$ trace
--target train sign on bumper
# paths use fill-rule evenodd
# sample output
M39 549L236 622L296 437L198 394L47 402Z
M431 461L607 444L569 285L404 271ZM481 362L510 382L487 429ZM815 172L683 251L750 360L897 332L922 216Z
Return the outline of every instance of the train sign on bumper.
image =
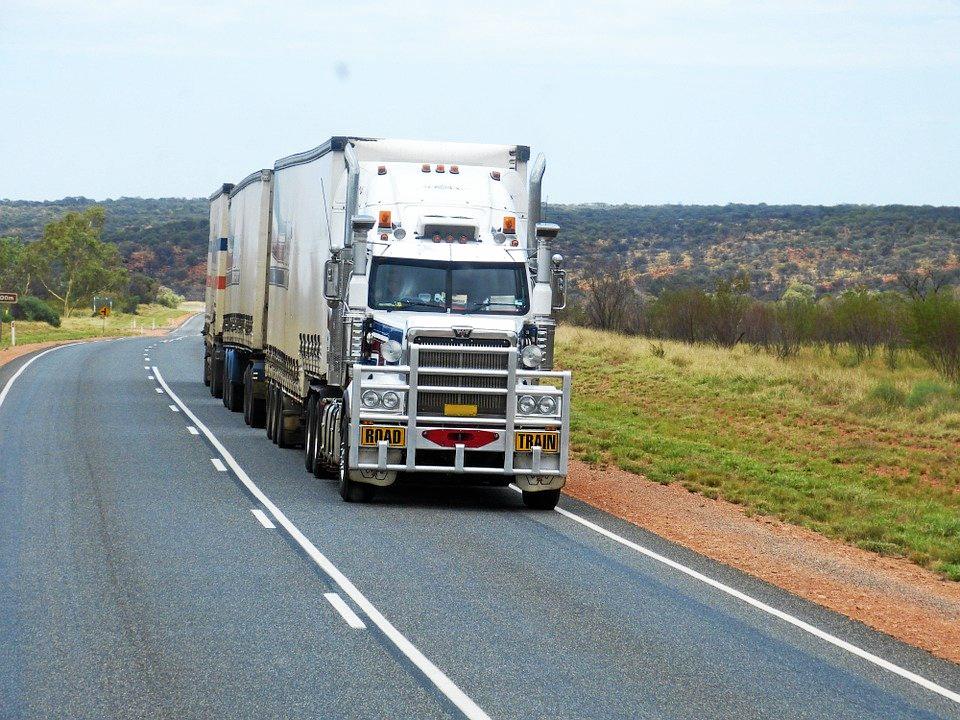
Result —
M539 446L544 453L558 453L560 448L560 433L555 431L530 432L524 431L518 431L515 435L515 451L522 452L527 451L531 451L535 446Z

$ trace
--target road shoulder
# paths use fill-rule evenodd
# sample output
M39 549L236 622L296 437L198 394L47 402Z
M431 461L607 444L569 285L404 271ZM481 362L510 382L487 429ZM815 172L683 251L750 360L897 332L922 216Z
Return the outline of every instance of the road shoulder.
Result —
M740 506L706 498L676 485L662 485L614 467L597 468L573 460L565 493L712 559L728 565L944 659L960 664L960 583L948 581L903 559L880 556L768 517L748 516Z

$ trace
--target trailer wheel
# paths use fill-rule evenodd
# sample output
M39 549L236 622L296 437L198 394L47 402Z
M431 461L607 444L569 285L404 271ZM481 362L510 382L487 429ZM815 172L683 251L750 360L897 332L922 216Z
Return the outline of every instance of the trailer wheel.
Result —
M266 420L265 425L267 438L272 441L274 437L275 423L274 404L275 406L274 398L275 398L273 385L269 385L267 390L266 405Z
M203 361L203 370L202 368L203 384L208 387L209 387L211 383L210 374L210 356L205 354Z
M264 427L266 418L265 405L265 400L260 398L255 397L252 378L251 377L248 390L245 391L245 399L249 393L250 413L250 426L256 428L260 428Z
M541 510L551 510L555 508L558 503L561 493L560 489L533 492L529 491L523 491L522 496L523 502L526 507L530 509Z
M242 406L243 418L246 425L251 426L252 424L251 408L252 398L252 383L250 377L251 369L249 364L243 374L243 399Z
M210 391L212 396L216 398L222 398L223 394L223 366L224 364L222 360L217 361L215 355L211 358Z
M276 418L275 439L278 446L282 448L289 448L294 446L291 440L291 434L286 430L285 425L284 406L285 404L283 391L278 388L277 392L276 407Z
M226 408L232 412L236 412L242 410L243 400L243 385L231 382L228 363L224 362L224 404Z
M344 411L342 417L340 439L339 484L339 493L344 501L354 503L366 503L371 501L375 491L375 487L369 484L356 482L349 477L348 463L349 455L349 424Z
M315 426L317 399L316 395L311 395L307 403L306 423L306 427L304 447L304 460L305 468L308 473L312 473L316 456L315 439L316 437Z

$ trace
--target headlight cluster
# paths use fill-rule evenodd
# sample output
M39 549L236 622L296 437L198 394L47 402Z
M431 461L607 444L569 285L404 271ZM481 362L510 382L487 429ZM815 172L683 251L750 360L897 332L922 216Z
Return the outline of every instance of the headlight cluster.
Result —
M526 395L522 395L518 398L517 405L518 414L527 415L539 414L544 415L553 415L557 414L558 406L558 400L552 396L546 395L538 396Z
M401 404L401 400L399 394L393 391L379 391L368 389L361 394L361 402L364 408L371 410L376 409L382 409L390 412L398 410Z

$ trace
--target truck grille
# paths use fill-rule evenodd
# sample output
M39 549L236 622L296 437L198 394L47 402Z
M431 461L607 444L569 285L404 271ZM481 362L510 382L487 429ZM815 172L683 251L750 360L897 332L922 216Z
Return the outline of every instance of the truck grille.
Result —
M419 384L423 386L490 388L507 388L507 376L470 376L468 370L508 370L508 360L507 353L458 352L457 348L466 346L473 347L507 348L512 346L508 339L488 338L459 338L424 336L416 336L413 343L445 347L450 349L423 351L419 354L419 366L426 371L419 374ZM445 404L476 405L478 415L501 417L506 416L506 396L464 392L419 392L418 396L417 409L418 414L443 415ZM458 369L468 371L462 375L445 375L429 373L429 368Z

